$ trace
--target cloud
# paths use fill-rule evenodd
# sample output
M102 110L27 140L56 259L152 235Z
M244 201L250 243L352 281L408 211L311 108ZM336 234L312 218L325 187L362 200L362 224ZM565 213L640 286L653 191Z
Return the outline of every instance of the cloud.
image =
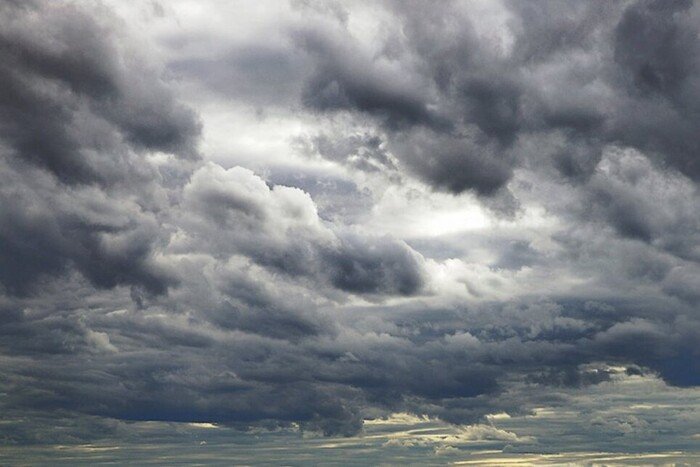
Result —
M621 408L616 386L629 398L638 382L654 383L654 391L640 395L643 404L700 384L697 364L700 221L696 163L697 6L685 2L581 3L536 4L479 2L345 4L297 2L290 6L174 2L159 9L110 3L11 3L0 6L0 389L0 408L11 422L0 436L8 443L80 443L102 438L129 439L130 427L167 431L162 439L189 439L190 431L267 430L265 436L296 431L346 437L351 444L393 415L385 425L426 424L427 432L399 431L379 436L386 449L417 449L447 457L471 448L530 449L556 429L569 434L560 444L579 449L589 443L617 449L628 436L640 447L656 434L679 433L691 422L654 419ZM583 429L567 410L573 405L586 417ZM245 11L257 20L237 30Z
M186 158L195 158L199 126L193 111L178 103L147 57L137 54L117 21L106 8L93 10L72 4L44 5L30 3L25 5L6 4L2 7L3 35L3 66L0 72L4 92L0 98L0 111L4 116L0 134L2 142L3 224L2 285L12 293L27 294L38 280L64 274L67 269L76 268L95 285L107 288L124 283L142 287L152 293L162 293L174 280L153 258L154 245L165 238L155 212L163 207L164 189L148 180L160 178L159 167L146 160L144 151L160 151Z
M129 148L163 151L186 157L196 157L196 142L200 128L193 112L177 102L146 56L139 56L107 9L89 11L70 3L62 5L6 4L3 8L3 67L0 73L4 91L0 103L4 118L2 133L7 152L12 152L14 156L47 168L63 182L92 182L111 183L137 162L129 153ZM32 34L38 28L46 32L42 35Z
M612 226L620 235L653 243L666 250L689 259L697 259L694 250L696 242L695 236L698 231L698 219L692 207L698 202L697 189L691 181L674 171L657 168L646 158L637 153L631 152L612 151L605 154L590 182L590 196L594 197L589 204L592 210L600 210L604 221Z
M298 189L284 186L268 187L264 181L248 170L238 167L226 170L210 163L194 173L190 182L184 189L184 198L190 212L194 213L198 239L205 239L212 243L205 248L223 254L228 250L246 254L258 263L288 274L314 276L318 282L329 281L331 285L345 291L358 293L411 295L418 292L423 284L422 258L406 245L389 238L362 237L348 233L337 234L327 227L318 216L316 207L308 194Z

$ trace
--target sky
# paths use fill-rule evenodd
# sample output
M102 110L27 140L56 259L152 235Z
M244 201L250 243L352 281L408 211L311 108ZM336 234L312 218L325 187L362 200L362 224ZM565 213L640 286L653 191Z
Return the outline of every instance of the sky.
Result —
M234 1L6 0L0 3L0 464L63 465L107 463L249 465L429 465L698 464L700 458L700 4L688 1L379 1L290 0Z

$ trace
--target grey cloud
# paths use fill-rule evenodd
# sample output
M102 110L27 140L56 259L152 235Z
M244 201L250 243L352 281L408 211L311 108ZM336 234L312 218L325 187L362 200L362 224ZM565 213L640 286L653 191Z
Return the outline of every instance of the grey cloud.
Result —
M380 116L391 128L418 123L432 123L435 119L428 110L427 104L421 97L419 83L413 83L392 69L389 63L384 66L374 63L359 49L354 49L331 31L301 31L296 34L301 47L318 60L315 72L305 85L301 101L308 107L319 110L357 110Z
M511 142L518 124L518 92L507 82L494 80L497 70L467 78L454 85L450 84L451 76L444 83L438 77L424 76L403 56L395 57L388 53L369 60L363 50L338 45L342 41L352 44L354 40L345 30L304 34L300 45L320 62L315 74L307 81L303 102L315 110L353 110L377 116L389 133L390 148L395 157L425 181L439 189L455 192L473 189L482 194L491 194L504 184L510 176L510 168L494 149L498 144ZM404 48L416 47L433 69L450 74L462 63L453 50L440 50L441 44L430 44L426 30L437 25L426 26L410 16L405 25L411 41ZM473 37L468 34L457 38L468 43L467 47L478 46ZM439 23L440 18L424 10L422 18ZM463 109L456 109L448 102L463 102ZM459 170L445 169L454 163L460 164ZM443 89L444 95L436 90L449 87L449 92ZM435 150L445 144L449 149ZM468 129L470 125L476 125L476 131Z
M442 135L426 130L399 136L392 141L391 146L395 153L400 154L404 163L422 179L432 185L454 193L459 193L470 188L484 195L494 194L511 177L511 166L499 157L497 148L475 142L476 137L461 138Z
M696 7L690 2L656 2L650 1L637 3L626 10L615 31L615 62L619 64L623 82L634 100L627 104L616 117L613 137L617 137L627 144L658 153L660 157L694 180L698 178L696 135L698 123L695 104L700 86L697 76L700 52L696 39L698 32Z
M691 303L696 304L700 302L700 293L698 293L700 282L700 270L696 263L687 265L678 266L670 270L667 276L665 276L663 286L665 291Z
M240 48L207 58L175 59L166 68L234 100L219 105L270 105L295 122L315 122L320 130L289 144L307 151L323 169L305 167L284 153L285 168L264 178L245 168L198 161L198 118L179 101L146 48L134 54L127 28L106 8L72 4L8 4L0 8L0 78L5 85L0 92L0 352L0 408L19 430L13 435L0 425L3 442L81 442L123 434L125 421L210 422L236 428L290 428L347 436L361 432L363 419L404 411L460 424L479 423L489 414L533 415L535 407L566 407L570 394L595 394L621 379L659 376L671 385L698 386L698 317L698 193L693 158L697 46L689 39L697 29L695 5L645 3L508 4L506 30L516 39L513 48L486 38L469 3L396 3L377 6L392 19L375 56L352 37L353 11L319 5L304 9L305 27L285 25L294 45ZM407 175L454 196L470 190L480 196L448 198L511 213L445 236L424 236L408 243L365 226L382 192L404 182ZM609 433L622 431L626 418L589 422ZM631 36L639 30L645 47L636 50ZM352 168L325 172L329 160ZM45 431L51 424L65 428L63 436Z
M663 2L647 1L632 6L626 10L615 30L615 59L625 71L630 80L642 93L657 92L671 99L690 76L694 65L693 61L697 46L691 27L682 17L692 5L692 2L684 1Z
M2 8L3 33L0 39L3 66L0 72L3 91L0 101L0 111L3 115L2 137L5 144L4 152L47 168L63 181L113 183L129 165L129 144L135 148L175 153L185 157L196 157L196 143L200 129L194 113L175 101L170 92L146 57L140 57L127 49L133 46L123 41L124 35L106 9L105 16L97 20L94 12L69 3L61 5L26 4L21 7L6 3ZM38 28L46 33L40 36L32 33Z
M276 101L295 109L293 95L312 113L348 113L362 123L372 125L392 145L392 153L409 171L437 189L458 192L471 189L483 195L493 195L510 180L514 168L529 164L532 158L546 159L566 177L585 180L595 166L605 143L634 147L670 164L695 180L694 155L696 73L698 51L693 39L697 34L697 10L690 2L645 2L625 5L596 2L528 5L517 2L506 3L509 22L495 26L491 37L482 30L475 9L455 1L436 5L389 3L377 7L396 21L385 24L372 51L362 44L334 8L301 8L313 12L304 28L291 20L284 22L285 39L273 46L230 49L224 59L206 62L208 71L202 75L200 63L175 65L206 80L215 79L212 88L260 106L262 97L283 93ZM433 155L435 167L416 164L413 150L400 142L421 140L427 148L447 144L455 149ZM544 154L529 155L523 145L533 138L563 138L564 144ZM366 171L363 157L345 157L339 160ZM460 170L439 169L460 162ZM284 82L272 81L277 76L285 76Z
M210 163L194 174L190 183L185 188L184 196L193 213L192 228L200 232L199 237L220 254L243 252L259 264L288 274L310 276L322 282L328 280L332 286L344 291L366 294L388 294L411 295L419 292L423 285L425 274L422 270L422 258L403 243L387 238L364 238L333 231L322 222L310 197L299 189L282 186L268 187L264 181L249 171L239 167L227 170Z
M395 177L397 168L394 160L388 152L384 141L381 136L365 133L346 136L322 134L306 139L299 140L300 149L310 155L317 154L326 159L349 165L366 172L384 171Z
M0 280L8 292L22 294L30 293L41 280L66 274L71 268L77 269L95 285L101 287L112 287L119 284L134 284L154 293L161 293L176 279L153 260L153 248L162 238L157 219L132 201L124 199L122 203L116 205L105 193L94 187L65 190L56 180L44 173L19 164L25 173L13 170L6 164L2 164L4 180L0 194L3 200L0 216L3 220L0 234L4 247L0 259L3 265Z
M426 182L440 189L457 192L472 189L482 194L492 194L508 182L513 168L525 163L521 143L529 138L545 135L565 135L567 149L547 155L567 178L589 174L599 158L603 143L617 143L649 151L695 180L694 147L695 122L693 102L698 87L694 72L698 62L696 9L688 2L638 2L625 7L595 2L533 5L509 4L512 21L506 26L515 40L511 51L490 42L473 26L479 19L463 4L449 3L433 6L396 4L388 9L401 21L396 31L389 29L382 40L397 45L368 60L359 46L338 46L342 36L349 45L357 42L342 26L322 32L307 32L302 46L322 64L308 82L303 102L317 110L353 110L371 115L378 115L391 140L431 139L424 144L436 146L451 140L455 149L444 153L434 152L434 163L427 167L416 166L411 148L394 144L393 154ZM388 64L402 74L379 80ZM439 170L463 161L461 170Z
M700 220L695 212L695 207L699 201L697 188L693 182L671 168L659 167L637 152L612 149L606 152L587 185L585 197L587 215L601 220L612 226L620 235L647 242L682 258L697 261L697 238L700 227Z
M419 292L425 283L425 273L422 269L422 258L404 243L398 242L388 237L368 240L354 236L343 236L342 245L338 250L325 251L322 255L326 264L321 268L330 272L331 282L340 289L357 293L376 294L413 295Z
M154 248L167 238L156 212L164 207L165 191L151 181L161 179L159 168L145 162L145 151L161 151L189 159L197 157L196 145L200 129L194 112L178 102L147 56L138 55L118 20L108 9L71 3L59 4L28 3L24 5L4 4L0 11L3 32L0 38L2 60L0 108L3 122L0 128L3 180L2 199L2 284L9 293L28 294L40 282L76 269L97 287L112 287L123 284L133 285L152 293L163 293L177 279L154 261Z

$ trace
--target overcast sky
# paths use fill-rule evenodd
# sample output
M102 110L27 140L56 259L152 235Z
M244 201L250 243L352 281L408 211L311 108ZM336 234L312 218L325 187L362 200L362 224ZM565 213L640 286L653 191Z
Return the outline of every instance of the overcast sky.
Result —
M255 1L90 1L0 1L0 462L80 461L154 459L168 455L194 462L280 463L477 462L581 462L700 461L700 4L687 1Z

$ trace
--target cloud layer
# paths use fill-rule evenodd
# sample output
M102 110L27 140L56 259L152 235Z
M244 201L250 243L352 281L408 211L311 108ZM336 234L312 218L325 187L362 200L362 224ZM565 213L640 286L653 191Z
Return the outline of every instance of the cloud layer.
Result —
M78 443L120 434L124 422L202 423L241 429L291 429L350 436L363 432L363 422L401 413L423 422L469 425L437 447L459 449L475 441L538 444L525 422L501 429L489 424L494 414L537 418L543 407L587 411L590 393L606 392L600 404L613 403L616 380L652 379L661 392L699 385L700 207L698 151L700 84L699 8L691 2L563 3L480 2L313 2L242 4L182 2L128 6L107 2L9 2L0 6L0 400L0 408L11 423L0 425L0 439L8 443ZM589 420L591 429L652 433L669 427L630 420ZM392 438L399 445L423 446L431 440L409 435ZM67 425L63 435L46 427Z

